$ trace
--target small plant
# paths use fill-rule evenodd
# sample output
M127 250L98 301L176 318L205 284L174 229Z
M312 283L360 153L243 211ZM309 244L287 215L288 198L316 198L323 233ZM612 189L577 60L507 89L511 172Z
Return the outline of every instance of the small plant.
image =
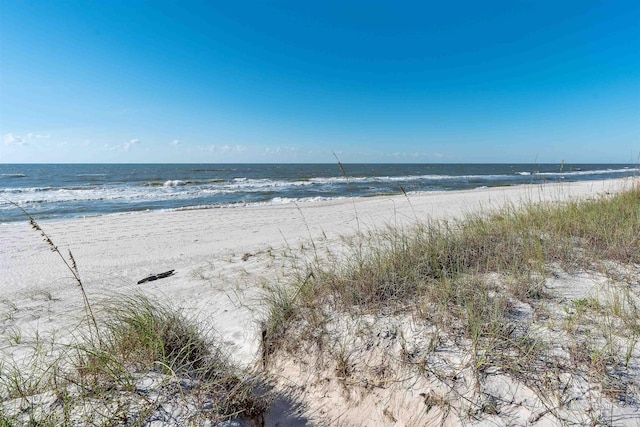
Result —
M13 302L7 299L2 299L1 301L0 299L0 304L4 304L7 308L2 315L2 318L6 320L11 320L13 319L15 314L18 310L17 305Z
M15 326L6 331L5 332L5 333L10 345L18 345L21 343L22 339L22 332L20 328L16 326Z
M638 335L634 333L629 340L625 353L625 368L629 368L630 361L633 356L636 347L638 342L639 337Z

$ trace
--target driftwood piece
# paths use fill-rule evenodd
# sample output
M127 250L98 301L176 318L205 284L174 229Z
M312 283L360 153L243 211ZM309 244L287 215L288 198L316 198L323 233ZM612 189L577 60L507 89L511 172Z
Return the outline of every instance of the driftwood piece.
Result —
M138 281L137 284L141 284L146 282L153 281L164 278L168 277L174 274L175 270L170 270L165 272L148 276Z

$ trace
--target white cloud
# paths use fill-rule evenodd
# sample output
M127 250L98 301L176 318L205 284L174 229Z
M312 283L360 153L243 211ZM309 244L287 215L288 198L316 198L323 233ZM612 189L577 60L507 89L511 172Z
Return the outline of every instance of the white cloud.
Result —
M172 141L171 144L172 145L176 146L181 144L182 142L180 140L176 139Z
M227 144L220 146L213 144L207 146L201 145L197 146L198 150L203 151L208 151L208 152L224 154L231 153L241 153L246 151L246 147L239 145L231 146Z
M17 135L11 134L13 133L9 133L4 136L4 143L8 145L27 145L28 143L24 138Z
M50 138L50 135L43 135L32 133L28 133L27 136L27 138L32 139L46 139Z
M32 132L28 132L24 137L11 133L6 134L4 137L4 143L8 145L29 145L31 140L43 139L47 139L51 137L49 134L45 135L37 134Z
M134 145L140 144L141 142L141 140L137 139L132 139L125 143L124 146L124 150L127 152L129 152L131 147Z
M294 154L298 151L296 147L286 146L278 146L274 148L273 147L269 147L265 148L265 151L268 155L285 153L290 154Z

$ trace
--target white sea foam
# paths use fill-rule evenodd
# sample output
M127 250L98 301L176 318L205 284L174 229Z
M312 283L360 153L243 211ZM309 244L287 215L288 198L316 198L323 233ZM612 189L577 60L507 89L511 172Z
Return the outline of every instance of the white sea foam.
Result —
M640 168L625 168L621 169L611 169L601 170L579 171L574 171L560 172L562 171L554 172L542 172L536 173L536 175L549 176L569 176L592 175L602 175L618 173L640 172Z

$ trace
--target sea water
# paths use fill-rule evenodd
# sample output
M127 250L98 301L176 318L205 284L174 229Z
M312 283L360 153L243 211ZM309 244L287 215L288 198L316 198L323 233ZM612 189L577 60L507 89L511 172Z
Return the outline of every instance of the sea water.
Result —
M355 197L458 190L510 185L612 179L637 175L640 170L637 165L621 164L333 164L0 164L0 223L25 220L25 214L14 203L39 220L75 218L85 216L152 210L200 209L263 204L281 204Z

